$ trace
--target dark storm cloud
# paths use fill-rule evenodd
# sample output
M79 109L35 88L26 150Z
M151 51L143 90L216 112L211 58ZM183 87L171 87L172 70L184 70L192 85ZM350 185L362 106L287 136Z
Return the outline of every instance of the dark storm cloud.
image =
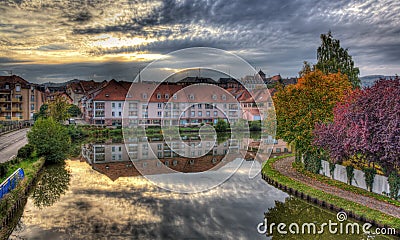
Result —
M15 74L17 74L29 81L36 83L49 82L64 82L72 79L91 80L101 81L113 79L131 81L135 78L139 71L139 70L144 68L145 64L141 62L124 63L118 62L108 62L104 63L86 63L64 64L60 65L54 64L50 65L42 64L15 64L7 66L7 70L11 70Z
M95 36L102 34L114 34L125 37L139 37L157 39L153 42L132 46L123 46L111 48L93 47L82 51L92 56L97 56L144 51L163 54L184 48L201 46L220 48L236 53L257 68L266 69L267 75L280 73L284 76L295 76L302 66L303 61L316 62L316 50L320 42L319 35L332 30L334 37L340 39L343 47L348 48L356 63L360 67L362 75L375 74L394 74L400 72L400 41L398 37L400 33L400 2L393 0L369 1L289 0L278 1L272 0L252 0L248 1L236 0L227 1L223 0L210 1L196 0L165 0L155 5L153 1L91 1L69 1L55 5L51 3L43 7L48 11L62 9L60 24L69 27L70 39ZM112 66L105 68L113 74L106 74L103 69L97 68L105 64L93 64L85 68L86 77L99 71L101 76L110 76L117 72ZM24 26L12 26L2 22L1 31L26 33ZM53 43L46 43L36 49L46 50L69 45ZM113 21L105 21L110 18L102 16L110 9L114 9L118 17ZM18 46L19 42L9 38L0 38L0 42L9 46ZM83 76L85 71L80 68L76 72ZM72 70L73 63L66 67Z

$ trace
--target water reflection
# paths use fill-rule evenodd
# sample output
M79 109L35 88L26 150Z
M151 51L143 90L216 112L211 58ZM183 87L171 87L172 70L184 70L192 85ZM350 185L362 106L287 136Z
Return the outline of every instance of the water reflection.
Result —
M32 197L34 204L39 208L51 206L53 204L64 194L68 188L70 180L70 175L71 177L70 170L63 164L58 164L52 165L46 167L41 174L40 179L36 185L35 189L33 190Z
M16 229L10 239L24 238L29 239L174 239L192 238L203 239L266 239L258 233L256 227L264 212L268 208L274 206L274 200L283 201L288 195L269 185L259 178L250 181L246 173L252 162L245 162L236 174L224 184L210 191L194 194L180 194L171 192L158 188L142 177L120 177L114 181L93 169L86 162L76 161L68 161L67 163L71 170L70 186L66 194L61 196L60 200L51 206L41 209L34 205L33 199L29 198L21 220L21 227Z
M342 234L330 234L328 226L325 226L323 234L279 234L276 226L280 223L286 223L286 231L288 231L288 226L293 223L300 227L299 230L301 232L302 223L314 223L317 228L316 232L322 229L319 227L324 223L328 224L330 219L334 223L338 223L336 215L337 213L329 211L325 209L317 207L301 199L293 196L286 198L284 202L276 201L274 207L268 209L268 210L265 214L268 224L275 223L272 234L270 232L266 233L273 238L272 239L321 239L350 239L348 240L357 239L396 239L389 236L368 236L362 233L362 227L363 223L359 222L360 230L360 234L348 234L350 235ZM343 223L344 228L347 223L354 223L356 221L348 220ZM294 227L293 231L297 231ZM307 231L307 227L305 231Z
M199 139L195 137L183 137L183 142L169 140L167 141L156 139L149 140L145 137L141 138L132 138L126 138L130 142L120 143L93 143L85 145L82 151L82 155L94 169L108 176L110 179L115 180L120 177L135 176L143 175L149 180L158 186L172 191L189 193L204 191L219 185L225 181L235 173L245 159L253 161L257 148L260 144L260 140L255 140L251 138L238 138L224 139L219 142L214 138L209 139L205 138ZM260 171L262 162L268 158L260 159L268 153L258 150L258 157L249 170L248 174ZM255 149L248 149L249 146Z

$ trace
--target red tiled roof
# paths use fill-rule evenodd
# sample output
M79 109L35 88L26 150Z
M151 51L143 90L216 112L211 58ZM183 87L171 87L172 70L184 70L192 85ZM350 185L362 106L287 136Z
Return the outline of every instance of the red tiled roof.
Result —
M29 88L30 83L24 79L19 76L13 75L11 76L0 76L0 88L4 88L4 85L7 83L11 85L14 85L18 83L22 85L20 86L23 88Z
M128 91L124 86L115 80L113 79L107 83L107 85L102 88L99 93L95 96L93 100L98 101L98 100L109 101L125 101L126 95Z

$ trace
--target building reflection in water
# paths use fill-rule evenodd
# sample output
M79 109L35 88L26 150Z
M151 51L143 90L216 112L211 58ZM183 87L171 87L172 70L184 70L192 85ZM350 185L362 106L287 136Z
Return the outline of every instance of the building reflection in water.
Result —
M167 142L160 140L149 141L146 137L142 138L130 138L128 143L92 143L84 145L82 149L82 157L91 165L93 169L107 176L114 181L120 177L124 177L144 175L153 175L171 173L199 173L209 171L217 171L233 160L238 159L254 160L255 154L260 143L259 140L254 140L250 138L232 139L226 139L217 143L216 139L187 139L182 142L174 141ZM244 150L244 146L250 146ZM264 153L259 153L261 157Z

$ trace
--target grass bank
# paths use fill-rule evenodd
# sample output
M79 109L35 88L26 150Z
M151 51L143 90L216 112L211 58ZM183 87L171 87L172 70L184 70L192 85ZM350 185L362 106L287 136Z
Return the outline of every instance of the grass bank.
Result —
M298 172L303 174L311 178L329 185L332 186L348 191L361 195L373 198L377 200L389 203L394 205L398 207L400 207L400 201L398 201L387 196L368 191L358 187L333 179L323 175L317 174L315 174L304 169L303 165L298 163L293 163L293 168L297 170Z
M38 173L43 166L45 162L44 158L40 158L36 156L21 161L16 163L9 166L8 171L11 175L16 169L20 168L24 169L25 177L18 185L18 186L0 200L0 239L6 239L12 229L11 226L15 226L14 221L18 221L19 218L14 217L19 214L22 206L24 206L26 199L26 197Z
M307 185L287 177L279 172L273 168L273 164L280 159L292 156L295 154L288 154L290 155L285 155L269 160L264 164L262 172L271 179L279 183L288 188L291 188L309 196L315 198L342 209L347 212L351 212L366 219L374 221L382 225L386 225L400 230L400 219L388 215L376 210L367 207L362 205L339 197L331 194L329 194L320 190L314 189Z

